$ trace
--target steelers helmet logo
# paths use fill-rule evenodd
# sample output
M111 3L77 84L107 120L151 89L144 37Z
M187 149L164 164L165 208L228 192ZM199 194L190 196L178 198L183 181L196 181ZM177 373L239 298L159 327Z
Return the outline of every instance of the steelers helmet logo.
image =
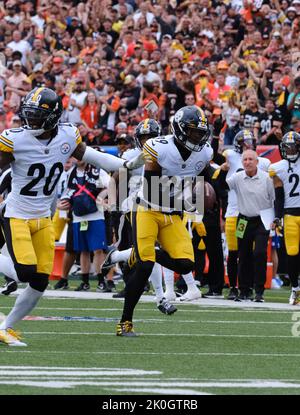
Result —
M176 122L180 122L183 117L183 113L184 115L183 111L177 111L174 117L174 119Z
M67 143L65 143L61 145L61 152L62 154L66 154L70 152L70 145Z

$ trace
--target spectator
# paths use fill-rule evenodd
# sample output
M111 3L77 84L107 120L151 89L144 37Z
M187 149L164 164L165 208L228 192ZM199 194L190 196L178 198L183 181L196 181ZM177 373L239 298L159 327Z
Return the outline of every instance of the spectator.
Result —
M116 121L116 114L120 107L120 99L116 92L116 86L113 80L106 80L107 88L107 96L101 96L99 99L101 106L100 117L98 125L101 130L101 135L100 142L103 144L113 144L115 127Z
M85 100L87 96L87 92L85 91L85 87L84 83L81 79L77 78L75 81L75 87L73 92L71 93L68 108L66 112L67 120L72 123L80 123L81 119L80 112L84 105Z

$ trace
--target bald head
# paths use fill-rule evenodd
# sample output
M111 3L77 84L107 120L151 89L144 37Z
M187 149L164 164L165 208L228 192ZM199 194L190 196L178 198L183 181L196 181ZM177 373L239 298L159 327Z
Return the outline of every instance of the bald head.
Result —
M258 157L257 153L253 150L249 149L247 150L245 150L242 154L242 163L246 174L251 177L255 175L257 173Z

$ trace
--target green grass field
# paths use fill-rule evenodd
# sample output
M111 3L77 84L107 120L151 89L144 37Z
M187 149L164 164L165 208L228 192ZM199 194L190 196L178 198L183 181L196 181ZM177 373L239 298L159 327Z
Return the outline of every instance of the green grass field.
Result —
M173 316L166 316L160 313L153 302L139 303L135 313L135 330L141 335L136 338L120 338L115 336L115 326L121 314L122 301L109 299L77 299L43 298L31 315L42 317L90 317L90 321L54 319L23 321L18 326L29 347L19 348L0 346L0 395L59 394L128 395L145 394L300 394L300 368L297 363L300 356L300 338L292 335L292 330L299 308L292 310L252 309L248 303L237 309L228 301L228 305L220 307L215 299L216 306L208 306L205 299L201 299L198 304L178 304L178 310ZM287 289L265 291L267 302L287 303L289 293ZM0 312L7 314L16 299L2 296L0 300Z

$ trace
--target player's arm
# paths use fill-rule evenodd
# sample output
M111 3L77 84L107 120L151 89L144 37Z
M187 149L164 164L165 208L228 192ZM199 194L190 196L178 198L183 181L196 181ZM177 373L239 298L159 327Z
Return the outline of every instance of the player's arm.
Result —
M8 166L14 159L12 152L0 151L0 168L2 169Z
M122 167L130 170L138 168L142 166L145 162L143 153L141 153L135 158L129 161L122 159L106 153L102 153L90 147L86 146L86 143L80 142L75 149L72 155L74 157L78 160L91 164L98 168L101 168L107 171L115 171Z
M282 223L282 219L284 215L284 190L283 183L279 177L275 175L275 176L272 177L275 190L275 199L274 203L275 215L274 224L279 227Z

